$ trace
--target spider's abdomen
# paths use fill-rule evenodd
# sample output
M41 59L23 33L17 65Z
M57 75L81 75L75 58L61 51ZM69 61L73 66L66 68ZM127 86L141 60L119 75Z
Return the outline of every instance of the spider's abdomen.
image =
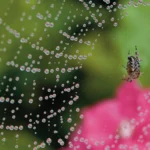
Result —
M128 74L132 73L134 71L138 71L140 68L139 60L133 56L129 56L128 59L127 68Z

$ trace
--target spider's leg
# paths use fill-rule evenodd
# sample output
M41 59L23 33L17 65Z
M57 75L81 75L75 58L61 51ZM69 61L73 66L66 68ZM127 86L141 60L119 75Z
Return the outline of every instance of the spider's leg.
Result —
M127 82L127 79L123 78L122 79L122 80L126 80Z
M139 54L137 48L137 46L135 46L135 55L138 60L139 58L138 59Z
M143 60L139 58L138 57L138 61L141 62Z
M140 72L140 76L142 76L144 73L145 72Z
M130 49L128 52L128 58L130 55Z
M128 77L127 80L128 82L132 82L132 78Z
M123 76L122 80L126 80L126 82L128 78L124 75Z

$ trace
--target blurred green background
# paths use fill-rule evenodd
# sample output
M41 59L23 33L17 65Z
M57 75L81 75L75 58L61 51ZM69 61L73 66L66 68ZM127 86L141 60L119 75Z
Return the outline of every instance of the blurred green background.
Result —
M149 75L150 75L149 62L150 53L149 49L150 29L149 25L150 21L149 17L150 13L149 5L132 1L131 4L127 1L114 1L107 5L104 1L95 0L91 1L87 0L83 2L74 0L52 0L48 1L44 0L22 0L24 1L15 0L1 1L0 10L0 65L1 69L0 78L0 93L2 97L13 99L15 103L7 102L0 103L0 110L1 122L4 126L0 132L1 142L0 149L4 150L13 149L22 149L20 150L32 149L41 143L46 141L47 138L51 138L52 142L50 145L43 146L43 149L57 149L62 146L58 142L60 138L67 144L67 135L71 134L73 127L80 122L80 113L78 110L115 95L116 88L123 82L122 78L126 71L121 65L126 65L127 61L128 51L134 54L136 45L139 52L139 56L142 60L141 67L141 72L145 73L138 79L142 86L147 87L150 85ZM23 130L11 131L6 129L7 124L15 126L23 125ZM80 84L79 88L62 93L63 89L72 87L75 84ZM44 97L50 94L54 96L56 93L56 98L50 98L47 100L39 101L39 97ZM71 40L65 36L65 33L78 38L78 41ZM65 74L61 72L62 68L74 68L71 72L66 71ZM71 104L70 100L76 95L80 98ZM53 111L58 114L49 119L47 117ZM54 69L54 73L45 73L46 69ZM40 68L40 72L33 73L35 68ZM25 67L33 71L21 71ZM34 126L32 129L27 128L30 123ZM87 3L90 9L86 9L85 3ZM84 56L85 59L79 59L80 55ZM21 104L18 103L19 99L23 100ZM66 111L60 111L63 106ZM41 122L44 117L47 122ZM15 78L19 76L19 81ZM32 99L33 103L28 102ZM46 27L50 24L51 27ZM70 123L67 119L70 118ZM61 52L63 55L61 58ZM89 44L84 43L89 42Z

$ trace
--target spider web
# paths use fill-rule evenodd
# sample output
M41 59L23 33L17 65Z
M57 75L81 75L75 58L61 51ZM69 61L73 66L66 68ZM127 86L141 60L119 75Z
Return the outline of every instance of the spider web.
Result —
M0 130L1 146L3 150L8 149L42 149L56 149L66 145L71 133L75 130L77 125L84 117L80 111L82 107L88 104L94 103L98 98L105 97L107 93L107 87L102 87L101 91L102 93L100 97L98 92L94 98L93 96L89 97L96 89L91 90L91 86L96 88L97 83L91 82L89 80L93 74L97 74L98 71L103 76L109 77L107 70L113 71L110 64L105 62L113 60L113 66L119 64L115 58L111 58L111 54L119 55L113 51L109 50L104 54L102 47L99 43L106 40L109 35L105 33L121 29L121 21L128 17L128 8L131 7L133 9L139 6L149 6L149 3L140 1L127 1L123 2L104 0L103 1L81 0L76 1L72 0L52 0L48 1L42 0L15 0L8 0L1 3L0 18L0 65L1 69L0 80L0 119L1 117ZM112 45L108 38L107 46ZM104 56L99 59L98 54ZM101 86L104 82L100 80ZM108 82L113 79L111 77ZM89 101L93 98L93 102ZM87 93L89 90L89 96Z

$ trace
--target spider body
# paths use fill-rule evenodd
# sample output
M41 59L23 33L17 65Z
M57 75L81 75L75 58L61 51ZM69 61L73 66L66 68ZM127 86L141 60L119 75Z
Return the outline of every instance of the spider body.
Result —
M132 82L133 79L137 79L141 74L140 69L140 61L141 61L138 56L137 47L135 47L136 52L135 50L135 56L130 56L130 53L128 53L128 61L126 67L125 67L127 71L128 75L127 77L123 78L123 80L125 80L129 82Z

